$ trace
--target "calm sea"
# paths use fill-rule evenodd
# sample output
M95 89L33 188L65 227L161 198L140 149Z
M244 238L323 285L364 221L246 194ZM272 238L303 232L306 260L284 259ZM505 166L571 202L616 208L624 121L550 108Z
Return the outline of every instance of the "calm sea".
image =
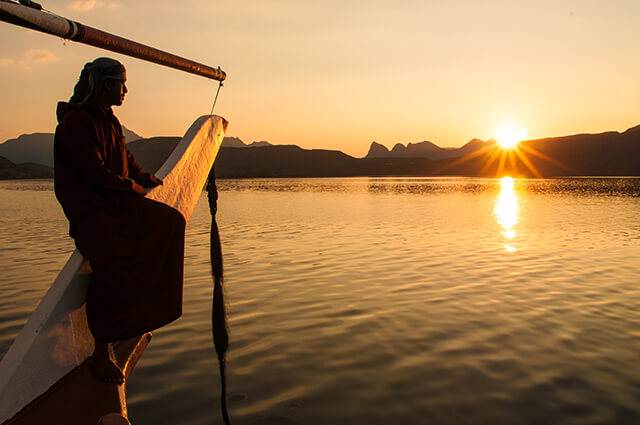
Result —
M355 178L351 179L262 179L221 181L218 218L224 250L228 312L231 337L228 365L229 410L233 424L639 424L640 416L640 179L501 180L453 178ZM208 247L210 216L203 196L187 229L184 317L157 332L128 383L130 416L134 425L183 424L220 424L218 371L210 333L211 285ZM73 249L65 219L54 198L51 181L0 181L0 356L5 352Z

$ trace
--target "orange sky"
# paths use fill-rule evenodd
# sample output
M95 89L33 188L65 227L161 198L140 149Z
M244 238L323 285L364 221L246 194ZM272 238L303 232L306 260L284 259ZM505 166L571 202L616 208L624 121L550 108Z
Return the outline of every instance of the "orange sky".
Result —
M391 147L396 143L431 141L441 146L461 146L473 137L489 139L505 126L528 129L527 138L624 129L640 124L640 33L636 26L640 11L639 1L448 1L354 1L350 0L313 2L295 0L241 1L92 0L82 1L43 0L44 7L65 17L214 66L220 66L229 74L215 111L232 122L227 135L240 137L246 142L265 140L278 144L296 144L306 148L337 149L357 157L365 155L372 140ZM2 82L0 142L23 133L55 131L55 102L68 99L84 62L106 55L120 59L128 68L130 90L124 105L115 110L122 123L143 136L181 135L196 117L209 112L217 85L213 81L6 24L0 22L0 78Z

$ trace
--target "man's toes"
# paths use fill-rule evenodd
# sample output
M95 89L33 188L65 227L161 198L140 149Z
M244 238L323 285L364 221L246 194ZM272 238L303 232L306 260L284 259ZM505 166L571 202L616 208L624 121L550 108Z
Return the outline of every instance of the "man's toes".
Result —
M124 381L124 375L121 369L114 363L110 359L108 360L100 359L102 360L93 360L95 361L91 364L94 375L100 379L107 382L112 383L122 384Z
M118 383L119 384L123 383L124 379L124 376L121 370L115 365L113 365L109 374L109 378L110 382Z

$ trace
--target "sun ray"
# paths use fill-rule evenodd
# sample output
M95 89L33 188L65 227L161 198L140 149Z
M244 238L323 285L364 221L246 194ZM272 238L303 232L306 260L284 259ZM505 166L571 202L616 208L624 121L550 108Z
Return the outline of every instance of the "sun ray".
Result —
M517 165L514 159L513 149L509 149L507 152L508 162L510 169L517 173Z
M544 178L541 172L534 164L530 157L532 155L558 167L563 170L573 172L571 168L529 146L530 141L526 141L506 148L499 144L489 142L480 149L467 155L453 159L439 168L436 172L442 172L460 165L473 159L485 156L481 167L477 174L484 175L497 163L497 168L495 173L490 173L498 178L503 177L507 171L514 174L525 174L530 175L536 178Z
M539 172L527 157L522 150L520 150L518 146L514 150L514 152L523 163L536 178L542 178L542 176Z
M459 158L441 168L441 171L454 167L470 160L476 157L480 156L484 154L492 148L489 146L485 146L479 150L472 153Z
M544 160L561 168L566 171L573 172L574 170L558 161L542 153L530 146L526 145L521 145L520 148L527 153L538 157Z
M500 155L500 159L497 172L497 176L502 176L504 168L504 165L506 161L507 157L506 152L503 150Z
M501 155L501 151L497 150L493 151L495 152L492 152L489 158L479 172L480 175L484 175L486 171L495 161Z

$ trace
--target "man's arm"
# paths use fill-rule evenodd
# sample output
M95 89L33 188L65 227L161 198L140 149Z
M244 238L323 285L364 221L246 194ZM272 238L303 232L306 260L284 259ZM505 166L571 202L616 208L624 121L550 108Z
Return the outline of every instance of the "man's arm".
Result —
M138 193L146 196L146 191L134 181L121 177L106 166L98 148L98 137L93 122L87 117L79 117L61 124L58 129L57 142L61 144L65 153L71 158L72 165L79 173L86 182L93 186L114 191Z
M128 150L125 145L124 150L125 148L127 162L129 170L129 174L131 178L144 187L154 187L163 184L162 180L158 179L153 175L145 171L139 164L133 155Z

